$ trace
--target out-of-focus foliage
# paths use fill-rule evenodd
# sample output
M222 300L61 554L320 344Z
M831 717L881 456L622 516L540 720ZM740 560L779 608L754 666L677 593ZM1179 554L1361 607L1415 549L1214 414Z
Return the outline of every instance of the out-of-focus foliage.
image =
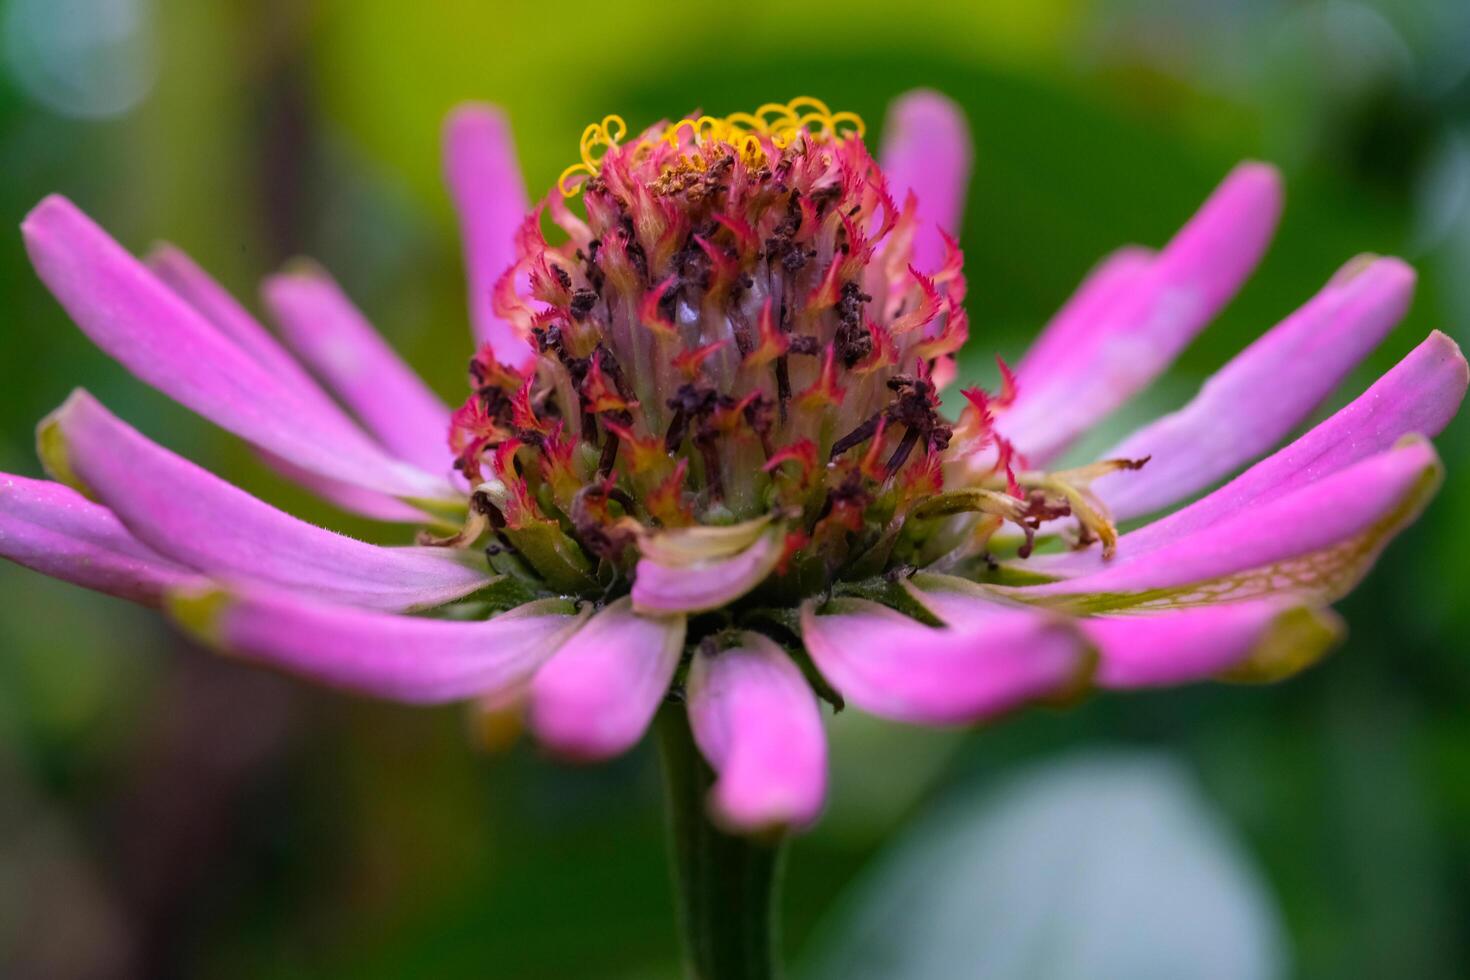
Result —
M1012 359L1094 259L1123 241L1159 244L1238 157L1267 157L1286 167L1290 201L1282 230L1257 277L1162 382L1113 427L1178 404L1211 369L1309 295L1356 251L1405 253L1423 272L1413 313L1345 392L1393 362L1432 326L1470 340L1470 16L1458 0L1029 3L939 4L749 2L715 10L689 5L363 0L0 0L0 209L12 226L44 192L66 192L137 250L167 235L249 298L256 278L299 250L320 257L444 396L459 398L468 346L453 220L439 182L437 133L444 110L463 97L489 98L508 107L533 193L551 185L586 121L616 110L636 125L697 107L725 112L807 92L863 114L877 131L887 99L914 85L938 87L964 104L976 138L976 165L964 235L974 332L968 368L989 381L993 351ZM676 963L653 759L645 751L593 771L549 765L524 746L494 757L471 749L457 711L419 712L350 700L201 656L143 611L0 566L0 973L9 976L662 977ZM886 838L934 798L999 784L1010 770L1076 747L1144 745L1189 773L1275 898L1288 957L1301 977L1459 977L1470 953L1470 603L1470 425L1459 421L1440 442L1451 475L1439 500L1344 607L1353 638L1335 659L1280 688L1213 688L1102 699L968 734L904 731L843 715L834 722L834 796L827 821L794 846L788 865L786 937L793 954ZM36 474L30 427L81 383L149 434L268 497L335 526L370 534L266 474L236 444L127 377L87 344L33 279L15 233L0 248L0 470Z

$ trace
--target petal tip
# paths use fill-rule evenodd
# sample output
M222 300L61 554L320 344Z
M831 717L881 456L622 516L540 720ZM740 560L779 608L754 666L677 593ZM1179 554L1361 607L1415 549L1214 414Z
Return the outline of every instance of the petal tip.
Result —
M228 591L216 586L171 589L164 594L164 610L172 621L187 635L213 649L223 649L223 618L235 601Z
M66 218L82 214L80 209L66 197L58 193L53 193L45 196L29 211L21 223L22 232L29 238L43 226L47 225L59 218Z
M80 387L73 390L61 405L37 422L35 434L36 453L44 471L55 480L76 490L90 499L96 499L96 495L77 474L72 457L71 449L65 433L66 422L80 414L101 406L90 393Z
M1242 661L1219 675L1220 680L1239 683L1271 683L1286 679L1314 665L1341 643L1346 634L1345 622L1331 608L1306 605L1296 605L1282 610L1272 621L1265 634Z

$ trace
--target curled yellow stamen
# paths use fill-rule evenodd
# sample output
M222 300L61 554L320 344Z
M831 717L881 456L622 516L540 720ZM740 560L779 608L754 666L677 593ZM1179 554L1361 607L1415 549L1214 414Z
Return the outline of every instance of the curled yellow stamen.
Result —
M661 134L641 140L632 150L638 158L653 151L659 141L680 152L679 161L686 167L705 171L711 158L700 151L710 144L725 144L736 151L748 167L766 164L772 151L780 152L801 137L823 138L837 141L865 136L865 122L853 112L833 112L822 100L803 95L785 103L766 103L752 112L737 112L721 118L707 115L681 119L665 127ZM567 167L558 178L558 188L565 197L575 196L588 179L600 176L606 152L618 146L628 131L625 121L618 115L608 115L600 122L585 127L579 145L580 161Z

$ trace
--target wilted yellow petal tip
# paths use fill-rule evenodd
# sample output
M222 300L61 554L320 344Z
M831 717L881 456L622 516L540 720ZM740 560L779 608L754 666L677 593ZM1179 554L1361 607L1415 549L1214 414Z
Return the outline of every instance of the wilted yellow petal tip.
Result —
M1341 642L1346 632L1345 625L1335 613L1326 607L1296 606L1285 610L1274 619L1265 636L1245 661L1221 675L1220 680L1242 683L1270 683L1286 679L1315 664Z
M170 590L164 597L164 608L172 620L190 636L213 648L220 648L222 640L220 623L223 616L234 603L233 597L223 589L212 587Z

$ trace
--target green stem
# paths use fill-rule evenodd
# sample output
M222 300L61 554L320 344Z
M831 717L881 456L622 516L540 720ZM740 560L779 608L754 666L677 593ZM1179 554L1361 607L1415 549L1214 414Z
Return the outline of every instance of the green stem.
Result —
M690 980L769 980L779 976L777 914L781 845L725 834L712 825L706 814L705 799L714 776L694 744L683 705L666 704L660 711L656 726L664 770L678 918Z

